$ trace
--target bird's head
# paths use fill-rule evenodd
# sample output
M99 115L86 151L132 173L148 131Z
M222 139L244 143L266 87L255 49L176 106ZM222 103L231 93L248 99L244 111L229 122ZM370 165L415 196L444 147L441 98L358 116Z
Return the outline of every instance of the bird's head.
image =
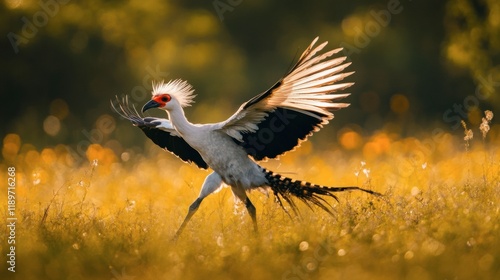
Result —
M193 94L194 90L193 90L191 85L185 81L178 79L176 80L172 80L167 83L162 82L153 85L152 99L145 104L142 109L142 113L151 108L157 108L169 111L175 108L190 106L194 101L195 94Z

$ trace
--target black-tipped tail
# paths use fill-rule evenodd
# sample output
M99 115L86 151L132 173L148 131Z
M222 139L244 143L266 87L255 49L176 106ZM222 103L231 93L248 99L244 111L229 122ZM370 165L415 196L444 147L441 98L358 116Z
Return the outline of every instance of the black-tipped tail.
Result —
M287 212L282 202L282 199L288 203L296 215L298 214L298 209L292 197L298 198L311 208L311 204L316 205L332 215L331 206L324 198L326 196L332 197L338 201L338 198L332 193L355 190L358 190L372 194L372 195L381 196L381 194L371 190L361 188L356 186L334 187L322 186L298 180L294 180L268 170L264 169L265 174L268 184L271 188L279 205Z

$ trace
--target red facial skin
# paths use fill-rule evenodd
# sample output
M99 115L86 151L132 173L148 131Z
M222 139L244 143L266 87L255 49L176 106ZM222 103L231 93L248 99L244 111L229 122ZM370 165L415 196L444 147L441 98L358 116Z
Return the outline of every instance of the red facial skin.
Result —
M161 95L157 95L152 99L160 105L159 107L163 107L164 106L171 100L171 96L168 94L159 94Z

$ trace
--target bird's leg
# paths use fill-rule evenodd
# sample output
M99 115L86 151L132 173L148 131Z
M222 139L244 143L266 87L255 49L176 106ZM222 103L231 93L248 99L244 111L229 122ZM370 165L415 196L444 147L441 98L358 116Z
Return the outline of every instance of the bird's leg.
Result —
M177 240L180 235L189 221L195 213L198 210L199 206L204 198L200 197L198 197L190 206L188 212L188 213L185 218L181 225L177 231L173 239L176 240Z
M231 189L236 198L240 199L238 200L244 203L247 210L252 220L254 228L255 233L258 233L258 229L256 215L256 209L255 207L247 196L246 193L245 189L243 187L235 186L231 186Z
M255 233L258 233L258 228L256 216L256 209L248 197L247 197L245 201L245 205L249 214L251 217L253 224Z
M173 239L173 240L177 240L183 231L185 227L194 214L195 214L204 198L215 191L220 187L222 183L222 178L216 173L214 172L207 176L202 186L199 196L190 206L187 214L183 222L177 231Z

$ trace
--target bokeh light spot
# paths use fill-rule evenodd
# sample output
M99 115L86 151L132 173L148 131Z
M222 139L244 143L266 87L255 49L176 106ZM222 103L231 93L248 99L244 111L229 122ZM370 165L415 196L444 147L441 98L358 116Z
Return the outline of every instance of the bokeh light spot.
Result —
M309 243L307 241L304 241L300 242L299 246L299 250L301 251L305 251L308 250L309 246Z
M344 34L348 36L353 37L357 35L359 30L361 29L363 25L363 21L360 17L356 16L353 15L348 17L343 20L342 19L341 27Z
M129 159L130 161L130 153L128 152L123 152L120 157L122 161L127 162Z
M12 160L13 160L19 151L21 146L21 140L18 134L7 134L4 138L3 140L2 155L5 159Z
M108 166L113 163L116 162L116 156L114 152L110 148L106 148L98 144L91 144L88 148L86 152L87 159L91 162L95 160L99 161L99 165L106 166Z
M390 106L392 111L397 114L403 114L407 112L409 108L409 102L406 96L405 96L401 94L396 94L392 96L390 102Z
M51 136L55 136L59 133L61 126L59 119L57 117L50 115L44 120L43 124L43 128L46 133Z
M168 38L162 38L155 43L152 48L152 52L157 60L160 61L174 61L176 58L176 54L177 50L174 39Z
M414 256L414 255L413 251L409 250L411 251L407 251L404 255L404 258L407 260L411 260Z
M450 45L449 45L447 49L447 57L452 61L458 65L463 67L468 65L471 59L469 52L466 51L463 46L458 44L459 43L454 43Z
M340 143L343 148L347 150L352 150L356 149L360 147L362 143L362 139L361 135L354 131L350 129L343 129L341 132L340 139Z
M24 160L26 164L31 164L38 163L40 159L40 154L35 150L29 150L25 155Z
M54 163L57 159L57 156L54 150L49 148L46 148L42 150L41 154L41 158L44 163L48 165L50 165Z
M317 263L315 262L309 262L308 264L307 262L306 268L310 271L314 271L317 267Z
M367 142L363 147L363 155L368 159L373 159L383 154L386 154L390 151L391 147L391 140L389 136L385 133L378 133L372 137L371 141Z
M187 21L184 26L185 32L190 35L195 36L208 36L216 33L219 25L212 14L204 12L199 13L194 13Z
M345 249L339 249L337 253L339 256L345 256L347 252L346 251Z

